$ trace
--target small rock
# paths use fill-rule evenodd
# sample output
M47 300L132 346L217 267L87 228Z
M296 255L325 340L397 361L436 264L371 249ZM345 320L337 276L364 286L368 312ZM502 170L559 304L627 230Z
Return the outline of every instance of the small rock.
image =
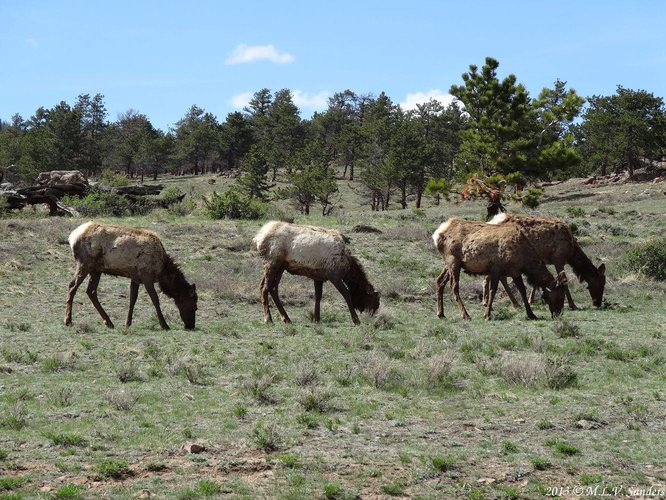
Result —
M193 395L186 393L183 395L184 399L186 399L192 401L195 399Z
M203 452L207 449L204 446L193 443L186 443L181 446L180 451L185 453L198 454Z
M587 430L597 429L597 428L601 427L601 423L582 419L575 423L575 426L580 429Z
M477 483L482 484L492 484L496 482L497 481L493 478L481 478L477 480Z
M525 423L525 419L521 418L517 418L516 420L515 418L513 422L516 423L521 424Z

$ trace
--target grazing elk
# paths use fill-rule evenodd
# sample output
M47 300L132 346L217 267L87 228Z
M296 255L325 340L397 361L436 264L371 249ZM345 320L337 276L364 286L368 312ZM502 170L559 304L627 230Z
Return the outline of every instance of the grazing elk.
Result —
M593 305L597 307L601 306L606 279L605 274L605 263L596 268L576 241L567 224L562 220L555 218L546 218L502 213L494 217L488 224L512 223L521 227L545 264L552 264L558 273L563 271L565 264L569 264L580 281L586 281ZM570 309L577 309L567 286L566 289L566 296ZM531 304L534 298L535 290L533 287L529 298Z
M379 307L379 293L374 290L357 258L350 254L346 239L340 232L312 226L292 224L278 221L270 221L261 228L252 241L264 263L264 272L260 287L265 322L272 322L268 298L269 292L283 321L289 323L289 318L278 295L278 285L285 270L291 274L305 276L315 281L315 289L314 321L320 322L320 304L324 282L330 280L346 301L354 324L360 323L356 310L374 314Z
M69 327L72 323L72 304L76 291L85 278L90 274L87 295L109 329L115 327L97 298L97 288L102 274L127 277L131 280L129 309L125 326L131 326L134 306L138 295L139 285L143 284L155 307L160 326L165 330L169 329L162 313L154 283L159 283L160 288L164 294L174 299L186 329L193 329L195 325L195 316L197 308L197 295L195 285L187 282L182 272L165 250L157 234L150 231L96 223L91 221L81 225L70 234L69 240L77 265L74 278L69 285L65 318L65 324Z
M526 274L530 285L542 287L553 317L561 313L564 302L566 275L562 272L555 278L550 274L526 236L518 226L512 224L486 225L470 232L467 226L469 222L456 219L450 219L441 225L433 234L433 240L444 261L444 270L437 281L438 313L441 306L441 295L446 281L451 280L451 288L463 318L470 319L459 295L459 279L461 269L470 274L488 275L490 282L490 291L484 317L490 319L492 305L499 281L504 276L512 277L524 303L528 319L536 319L527 299L527 294L521 275Z
M443 303L443 291L450 278L448 267L444 266L443 270L436 280L436 289L437 317L444 318ZM456 218L456 232L457 230L456 240L461 241L463 236L468 235L477 230L487 225L483 222L460 220ZM513 306L518 308L518 304L508 284L506 277L502 276L500 280ZM487 296L485 282L484 283L483 305L486 306L487 302ZM434 245L437 245L436 240Z

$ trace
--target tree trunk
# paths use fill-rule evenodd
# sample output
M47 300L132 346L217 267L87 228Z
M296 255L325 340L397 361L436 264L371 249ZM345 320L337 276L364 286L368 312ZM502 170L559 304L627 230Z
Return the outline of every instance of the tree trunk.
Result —
M416 207L418 209L422 208L421 207L422 199L422 195L423 193L421 189L420 188L417 190Z
M407 208L406 193L406 186L404 183L401 187L401 197L400 201L401 207L403 210Z
M640 161L638 158L635 154L630 154L628 159L628 163L629 173L630 177L633 178L635 169L640 168L641 164L640 165Z

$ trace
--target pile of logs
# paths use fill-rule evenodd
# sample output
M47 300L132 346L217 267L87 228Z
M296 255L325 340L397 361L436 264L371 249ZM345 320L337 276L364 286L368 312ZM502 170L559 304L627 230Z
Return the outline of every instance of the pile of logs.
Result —
M93 190L112 193L123 196L130 201L138 201L142 196L151 195L159 195L163 189L163 185L139 185L108 188L100 184L94 185L89 184L88 179L79 171L60 171L44 172L39 174L36 185L15 190L12 185L7 183L0 185L0 196L4 197L6 201L5 210L21 209L29 205L35 205L44 204L48 206L50 215L78 215L76 210L63 204L60 200L66 195L83 197ZM182 200L185 194L175 199L165 200L154 200L155 205L164 207Z

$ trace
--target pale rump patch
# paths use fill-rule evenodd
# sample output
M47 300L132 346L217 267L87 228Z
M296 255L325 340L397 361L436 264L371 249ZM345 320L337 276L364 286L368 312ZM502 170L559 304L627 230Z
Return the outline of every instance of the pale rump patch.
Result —
M89 221L79 226L74 230L73 230L68 239L71 248L73 249L75 244L80 238L88 229L93 223L93 221Z
M488 224L496 224L494 225L505 223L508 217L509 216L505 213L500 213L496 215L489 221L488 220Z
M433 241L436 246L441 234L446 231L449 226L454 219L449 219L441 224L435 231L432 236Z

